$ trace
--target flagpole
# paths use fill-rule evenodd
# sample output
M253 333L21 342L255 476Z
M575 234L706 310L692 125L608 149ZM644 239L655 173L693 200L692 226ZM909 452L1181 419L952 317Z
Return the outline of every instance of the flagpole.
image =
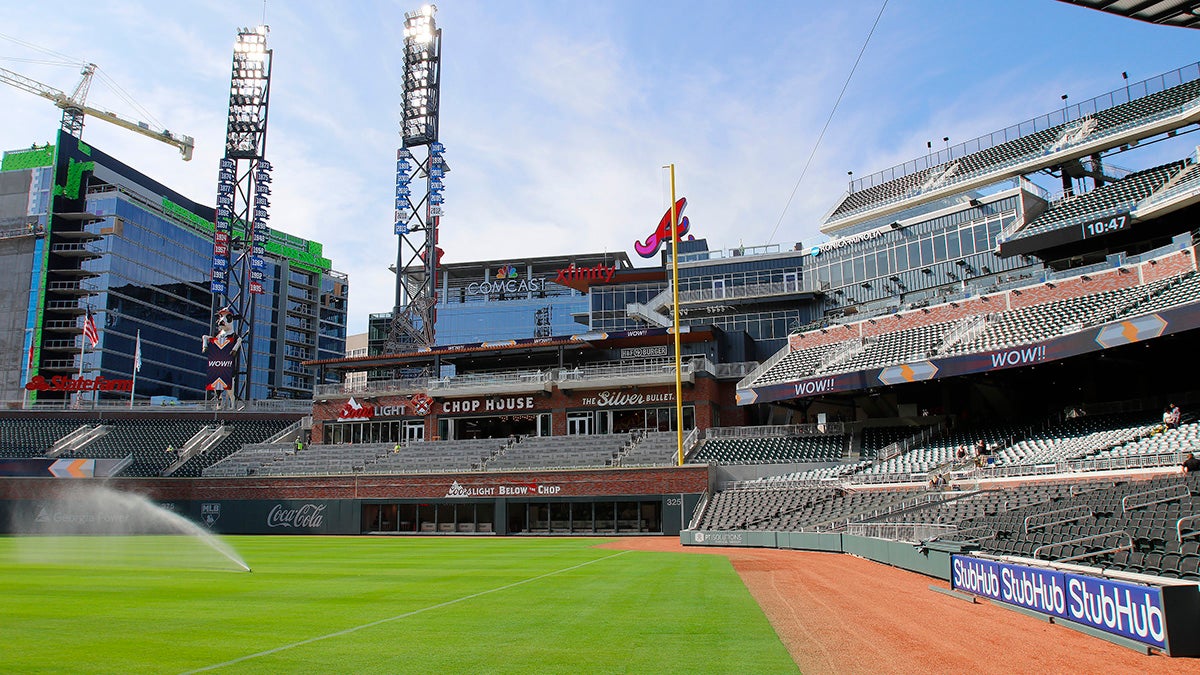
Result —
M134 396L136 388L136 380L140 365L140 329L138 329L136 337L133 368L132 375L132 379L129 405L131 409L134 405Z
M85 315L85 323L80 338L81 345L79 357L79 367L77 377L78 381L83 379L83 372L85 349L88 340L86 336L87 328L87 317L90 316L90 308ZM76 407L82 407L82 391L75 393L76 403Z

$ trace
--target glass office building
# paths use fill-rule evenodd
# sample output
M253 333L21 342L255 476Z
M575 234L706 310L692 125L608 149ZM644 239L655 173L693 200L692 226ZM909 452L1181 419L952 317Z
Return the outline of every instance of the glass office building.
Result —
M158 395L186 400L206 399L207 357L201 353L201 337L214 332L213 297L208 287L212 256L212 208L197 204L131 168L68 135L61 133L57 147L5 153L2 176L8 192L0 202L0 219L24 218L31 222L27 301L18 352L28 357L20 369L4 370L7 397L38 375L49 382L54 376L132 380L135 348L140 333L141 361L134 394L139 401ZM263 294L256 299L252 331L243 321L238 330L254 336L249 398L309 398L316 381L303 361L344 356L348 281L321 255L322 245L272 229L267 254ZM83 321L90 309L98 327L99 345L81 350ZM28 392L27 399L58 399L60 391ZM99 399L129 397L129 392L99 392ZM7 249L19 250L18 236L0 241ZM40 197L49 182L53 187L53 201ZM17 340L16 329L3 334L5 343ZM18 198L21 184L27 184L28 198Z

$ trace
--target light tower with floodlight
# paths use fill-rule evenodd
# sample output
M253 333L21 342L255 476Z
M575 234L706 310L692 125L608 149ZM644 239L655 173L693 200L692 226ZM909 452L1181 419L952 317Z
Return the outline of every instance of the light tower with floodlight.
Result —
M211 282L214 316L220 309L228 309L243 326L238 332L242 340L228 386L238 398L248 398L250 393L254 347L255 298L264 292L265 248L270 232L267 226L272 165L265 158L265 153L272 52L267 46L268 26L262 26L240 29L234 47L224 158L220 159Z
M439 221L442 214L442 179L449 169L443 158L444 147L438 141L440 96L441 31L434 20L435 6L427 5L419 10L405 13L404 44L404 87L401 121L402 146L397 152L394 232L399 238L397 250L395 302L386 350L393 353L433 346L437 298L437 273L441 251L437 246ZM423 191L414 192L414 184L425 187Z

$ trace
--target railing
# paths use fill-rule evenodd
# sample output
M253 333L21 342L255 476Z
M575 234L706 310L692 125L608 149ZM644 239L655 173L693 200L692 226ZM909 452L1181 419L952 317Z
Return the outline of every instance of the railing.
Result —
M842 344L831 350L820 359L813 370L814 374L820 372L837 364L847 359L851 356L864 350L867 346L864 340L847 340Z
M1133 550L1133 540L1130 534L1123 529L1110 532L1042 545L1034 549L1032 556L1037 559L1043 551L1060 546L1073 546L1091 541L1105 539L1111 536L1123 536L1128 540L1128 544L1116 546L1101 550L1093 551L1079 555L1053 559L1057 562L1068 562L1090 558L1123 550Z
M741 378L750 373L759 366L758 362L752 361L748 362L722 363L710 364L710 369L714 376L719 379L727 379L735 377Z
M878 451L876 455L877 461L884 461L892 459L902 454L917 444L923 443L931 439L941 426L927 426L916 434L907 438L893 443Z
M1200 514L1191 515L1183 517L1177 520L1176 527L1176 540L1182 542L1185 537L1196 537L1200 536L1200 529L1193 530L1184 534L1183 529L1185 524L1190 525L1196 522L1200 522Z
M1134 211L1144 211L1162 203L1167 202L1182 196L1191 196L1200 190L1200 170L1193 164L1182 171L1191 173L1188 177L1168 187L1160 192L1153 193L1135 205Z
M990 148L1097 113L1165 90L1200 77L1200 62L1111 91L1102 95L965 142L854 180L851 184L851 192L860 191L911 175Z
M701 496L700 500L694 512L691 520L688 525L688 530L694 530L698 529L711 498L710 493L706 490Z
M813 531L822 532L840 531L848 527L853 523L857 523L903 511L929 504L943 501L942 495L927 493L915 498L902 501L884 508L858 514L849 518L836 520L822 525L813 526Z
M556 379L560 382L568 382L621 377L645 376L657 373L662 374L675 372L675 363L673 358L638 361L628 361L612 364L581 366L573 369L564 369L559 372ZM681 374L688 374L701 370L700 366L705 359L701 357L694 357L682 361Z
M1023 522L1023 531L1027 534L1034 530L1062 524L1080 521L1094 516L1094 512L1091 508L1084 506L1075 506L1033 514L1026 517ZM1047 518L1045 522L1040 521Z
M710 427L705 432L705 438L767 438L824 435L840 435L846 432L843 422L831 422L824 424L774 425L729 427Z
M958 322L950 332L944 336L941 342L936 348L936 352L941 352L962 341L972 339L985 329L988 323L988 314L981 314L966 317Z
M763 374L767 372L794 351L790 347L787 349L782 349L762 363L737 383L736 388L741 389L747 388Z
M1122 512L1127 513L1135 509L1157 504L1181 500L1192 495L1188 486L1180 484L1132 494L1122 498Z
M523 371L512 371L485 373L462 374L449 378L430 379L428 383L428 391L440 391L493 385L542 384L551 380L552 371L525 370Z
M718 300L730 300L793 294L804 292L799 280L788 282L777 282L761 284L730 286L725 286L719 289L708 289L685 291L680 292L680 304Z
M928 523L853 523L847 525L846 533L851 535L914 543L918 543L956 532L955 525Z

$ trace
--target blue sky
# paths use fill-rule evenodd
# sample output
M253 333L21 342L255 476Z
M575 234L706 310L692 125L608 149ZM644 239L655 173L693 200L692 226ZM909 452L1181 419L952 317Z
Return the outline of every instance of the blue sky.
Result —
M790 207L788 200L882 2L804 0L746 3L693 1L609 2L444 0L435 15L443 34L441 137L449 164L440 241L449 262L622 249L641 265L631 245L651 232L670 201L664 164L676 163L678 195L687 197L692 231L715 248L819 241L818 222L845 190L847 171L863 176L924 154L927 141L963 141L1058 109L1063 92L1077 102L1122 86L1122 70L1135 82L1200 60L1200 32L1146 24L1047 0L891 0ZM335 268L351 275L350 332L365 331L367 314L391 309L395 252L391 212L401 88L403 15L419 3L299 1L266 3L274 65L267 156L274 165L272 225L323 242ZM166 128L196 137L196 159L184 164L175 150L96 120L86 125L83 139L196 200L212 204L224 135L232 45L238 27L263 23L263 2L130 2L73 4L9 3L0 33L81 62L91 61ZM52 140L60 114L49 101L0 85L0 151ZM77 68L32 62L55 58L10 40L0 39L0 65L69 92L78 80ZM1187 156L1198 140L1186 135L1113 160L1133 169ZM103 81L94 83L88 103L144 120Z

